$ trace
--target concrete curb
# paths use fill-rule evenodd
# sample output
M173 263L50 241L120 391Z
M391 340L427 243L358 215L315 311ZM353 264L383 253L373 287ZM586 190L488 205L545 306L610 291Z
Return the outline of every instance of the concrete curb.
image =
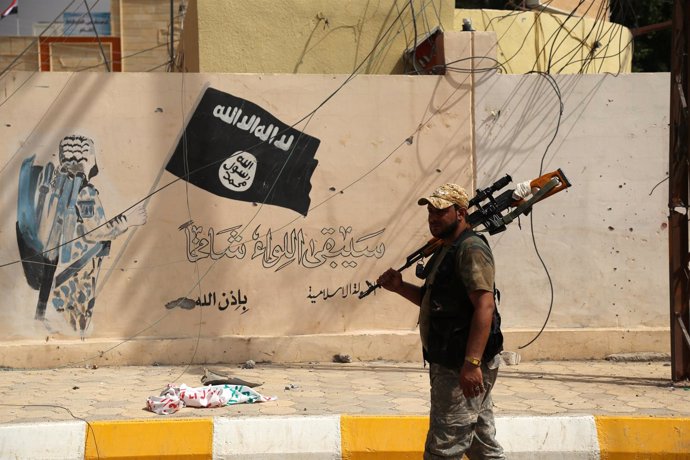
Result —
M0 458L27 458L40 460L116 458L254 459L397 459L421 457L428 421L426 416L364 416L334 415L326 416L168 419L87 422L83 421L0 425ZM579 416L510 416L496 417L498 437L510 459L536 459L687 458L690 454L690 418L660 417L620 417L583 415Z

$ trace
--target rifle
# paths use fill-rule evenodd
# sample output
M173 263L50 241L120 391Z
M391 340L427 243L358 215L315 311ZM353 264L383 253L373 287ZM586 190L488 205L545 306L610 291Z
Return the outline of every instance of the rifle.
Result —
M512 180L511 176L507 174L485 189L476 189L476 195L469 201L468 208L476 207L476 210L468 215L467 221L472 229L483 225L485 231L492 235L506 230L507 225L521 214L527 215L535 203L571 186L568 180L560 168L555 171L543 175L529 182L529 191L526 195L532 194L527 200L524 190L520 197L515 196L516 189L508 189L495 198L493 194L508 185ZM423 246L406 257L406 263L397 270L401 272L421 259L431 255L443 245L443 240L434 237ZM359 293L360 300L381 286L377 283L369 284L368 289ZM521 184L522 189L526 189L526 184ZM513 210L504 214L509 208L514 208Z

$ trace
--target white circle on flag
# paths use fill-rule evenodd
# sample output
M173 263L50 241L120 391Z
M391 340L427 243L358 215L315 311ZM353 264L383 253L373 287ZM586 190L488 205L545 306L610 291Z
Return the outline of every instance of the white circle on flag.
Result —
M248 152L242 151L238 151L234 153L221 164L218 172L220 181L227 189L238 192L243 192L250 188L254 180L257 167L257 160L255 156Z

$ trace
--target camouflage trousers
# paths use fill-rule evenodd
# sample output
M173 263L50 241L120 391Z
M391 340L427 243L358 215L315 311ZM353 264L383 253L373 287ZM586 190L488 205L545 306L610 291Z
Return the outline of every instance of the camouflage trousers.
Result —
M465 398L459 383L459 371L431 363L430 368L431 398L430 423L425 446L424 460L447 459L461 459L465 453L470 459L505 459L503 450L495 438L496 430L494 420L491 394L498 372L498 367L491 369L484 363L482 363L483 380L485 392L474 398Z

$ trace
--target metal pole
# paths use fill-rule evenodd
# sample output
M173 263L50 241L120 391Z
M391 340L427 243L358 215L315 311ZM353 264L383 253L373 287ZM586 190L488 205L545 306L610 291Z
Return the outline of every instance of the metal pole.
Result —
M669 269L670 293L671 361L672 380L675 382L690 379L690 345L684 332L688 329L689 315L689 296L690 274L688 247L688 208L689 167L688 134L690 129L687 103L689 94L688 77L690 73L688 55L690 24L690 0L674 0L672 48L671 63L669 169Z
M174 56L174 0L170 0L170 32L169 36L170 44L170 71L174 71L174 65L175 61Z

